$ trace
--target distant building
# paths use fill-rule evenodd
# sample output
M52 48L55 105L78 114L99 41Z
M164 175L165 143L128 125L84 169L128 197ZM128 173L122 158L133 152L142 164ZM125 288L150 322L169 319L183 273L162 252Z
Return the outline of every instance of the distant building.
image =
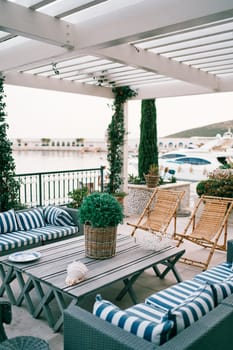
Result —
M65 150L85 152L107 152L107 147L106 140L100 139L71 138L43 138L39 139L16 138L12 139L11 138L13 150L17 151L24 150L22 151L29 150L33 151L40 150ZM190 138L159 138L158 143L159 151L162 152L172 151L173 150L183 148L194 148L199 147L209 141L216 138L210 137L192 137ZM138 152L139 139L128 139L129 152Z

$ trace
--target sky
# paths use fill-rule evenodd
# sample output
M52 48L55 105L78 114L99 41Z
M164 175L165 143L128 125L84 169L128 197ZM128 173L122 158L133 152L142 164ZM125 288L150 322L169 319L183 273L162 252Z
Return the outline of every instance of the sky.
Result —
M103 139L106 134L107 127L111 119L112 113L111 106L112 100L103 98L37 89L9 85L5 85L4 89L6 97L5 101L6 103L7 121L9 125L8 134L8 138L40 138L44 137L53 138L98 138ZM228 93L220 93L200 95L184 97L177 97L156 99L158 137L163 137L167 135L188 129L233 119L233 92ZM129 138L139 138L140 134L141 101L130 101L128 111L128 124Z

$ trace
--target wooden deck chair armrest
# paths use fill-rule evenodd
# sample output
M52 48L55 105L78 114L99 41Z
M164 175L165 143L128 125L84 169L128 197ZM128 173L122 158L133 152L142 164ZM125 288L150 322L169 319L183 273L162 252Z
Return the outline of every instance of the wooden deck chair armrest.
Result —
M186 237L187 235L181 233L177 233L176 231L175 236L176 237L177 236L182 237Z
M212 246L216 245L218 241L218 239L216 239L213 241L210 240L204 237L203 238L192 235L187 235L178 233L177 232L175 237L177 236L181 238L184 238L192 242L193 242L197 241L202 242L206 244L210 244Z
M127 221L127 225L131 226L137 229L140 229L148 231L151 229L145 226L135 224L129 223ZM135 232L134 230L133 233L131 235L133 236Z

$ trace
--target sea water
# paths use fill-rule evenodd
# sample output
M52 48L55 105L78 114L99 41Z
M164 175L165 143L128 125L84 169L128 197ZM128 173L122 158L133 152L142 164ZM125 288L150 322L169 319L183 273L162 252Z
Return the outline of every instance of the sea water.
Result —
M82 169L99 168L102 166L106 166L108 165L106 152L83 152L83 153L75 151L13 151L13 156L15 161L16 169L16 174L32 173L43 172L55 171L74 170Z
M89 152L67 151L13 151L13 156L15 161L16 169L16 174L34 173L41 172L73 170L100 168L101 166L105 166L107 171L109 167L107 159L107 152ZM128 174L132 174L137 175L137 165L131 163L131 160L129 160L128 165Z

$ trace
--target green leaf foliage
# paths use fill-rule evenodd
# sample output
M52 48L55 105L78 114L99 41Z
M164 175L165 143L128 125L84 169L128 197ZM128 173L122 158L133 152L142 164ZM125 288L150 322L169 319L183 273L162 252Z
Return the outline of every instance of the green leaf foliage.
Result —
M115 99L113 103L113 111L114 111L111 122L108 126L107 132L108 136L108 141L107 146L108 150L107 159L109 163L110 169L109 177L109 181L107 185L107 192L114 193L119 190L123 182L121 174L123 165L123 149L125 133L124 120L124 103L129 99L136 95L136 92L131 89L127 85L122 87L117 87L112 89L113 94L114 92Z
M79 213L79 219L82 224L89 224L94 227L99 227L116 226L123 221L123 208L118 202L111 194L107 193L103 193L95 192L85 197L80 208Z
M88 194L89 193L88 188L84 186L84 187L79 188L69 192L68 195L72 200L73 201L68 204L68 207L77 208L79 208L80 207L83 200Z
M158 166L158 156L157 133L157 117L156 112L155 99L145 99L147 100L142 100L141 105L141 117L140 132L139 153L138 170L139 178L142 179L144 178L144 174L148 174L150 166L152 165Z
M227 180L215 180L210 179L199 182L196 188L196 191L199 196L204 195L233 198L233 179Z
M5 119L7 115L5 111L6 105L4 101L5 96L4 93L4 78L0 73L0 212L8 210L12 208L18 209L20 207L19 198L19 193L20 183L15 178L15 164L14 159L12 155L12 147L11 143L7 137L6 131L8 127L8 124L6 124Z
M209 174L208 179L206 180L201 181L197 184L196 191L199 196L203 195L207 195L220 197L224 197L233 198L233 171L230 169L216 169L216 170Z

